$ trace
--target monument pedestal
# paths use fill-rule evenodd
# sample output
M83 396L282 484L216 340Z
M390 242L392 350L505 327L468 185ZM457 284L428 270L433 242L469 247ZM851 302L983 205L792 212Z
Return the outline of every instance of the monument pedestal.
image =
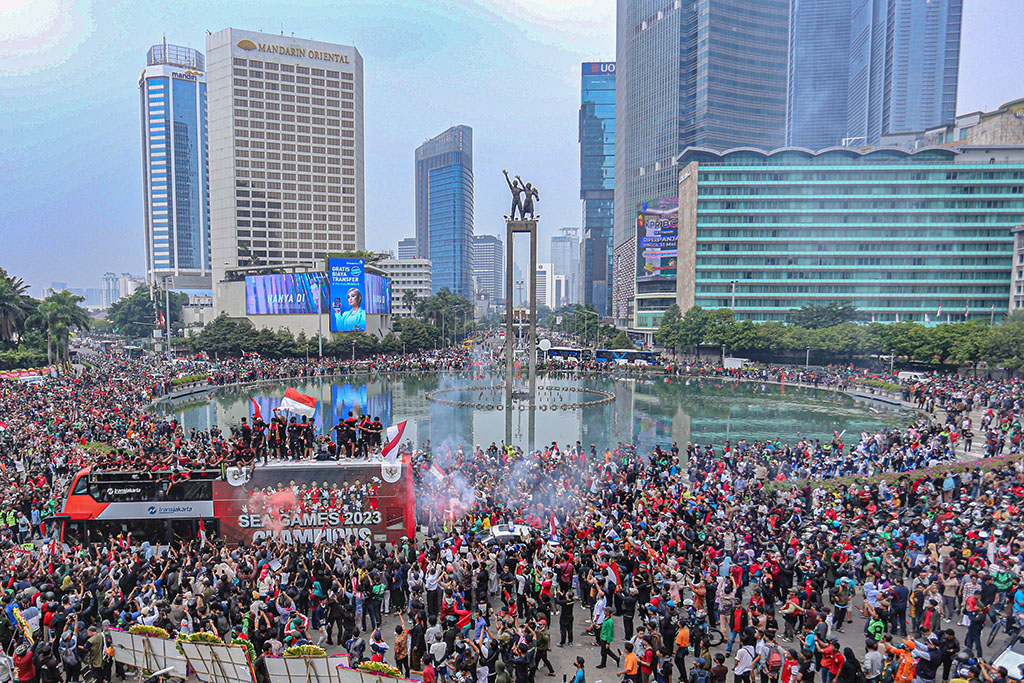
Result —
M530 243L528 299L529 305L528 310L529 332L527 344L528 379L528 402L533 403L536 393L537 337L536 329L537 319L537 252L538 222L536 218L525 220L511 220L506 216L506 287L505 384L506 444L512 444L512 421L513 389L515 371L514 364L514 318L515 318L513 269L514 265L514 239L516 234L528 234ZM530 437L529 450L533 449L534 422L535 418L534 410L530 410L528 416L530 423L529 433Z

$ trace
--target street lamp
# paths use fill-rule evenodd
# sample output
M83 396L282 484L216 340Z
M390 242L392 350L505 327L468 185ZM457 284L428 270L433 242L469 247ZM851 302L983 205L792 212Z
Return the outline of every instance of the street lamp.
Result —
M355 351L355 348L356 344L355 340L352 340L351 345L352 343L352 354L351 359L354 364Z
M810 347L808 346L806 347L805 364L805 369L809 369L809 355Z
M735 305L736 289L737 281L735 280L730 281L731 287L731 292L730 309L735 311Z
M892 375L894 368L894 357L895 351L894 349L890 349L890 379Z
M313 271L313 276L316 280L317 284L316 297L318 325L318 350L320 359L323 358L322 331L322 314L321 307L323 280L323 275L315 271L316 265L315 261L309 265Z

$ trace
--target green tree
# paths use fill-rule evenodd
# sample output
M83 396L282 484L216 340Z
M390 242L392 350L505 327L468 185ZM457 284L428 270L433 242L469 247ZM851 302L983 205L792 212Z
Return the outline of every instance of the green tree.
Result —
M617 330L615 335L609 338L606 342L607 348L614 349L632 349L636 347L633 342L623 330Z
M422 319L431 323L442 332L441 337L442 346L446 346L448 342L457 338L466 331L473 317L473 303L467 298L453 293L445 286L436 294L418 301L416 305L416 315Z
M163 313L166 305L164 289L153 290L148 286L143 286L127 297L121 299L113 304L108 311L107 318L119 333L130 339L135 338L150 337L156 326L159 315ZM167 322L170 330L182 329L182 307L188 303L188 295L182 292L172 292L170 294L170 318Z
M34 312L38 302L27 294L28 286L21 278L9 275L5 269L0 268L0 342L11 343L24 332L26 321Z
M402 301L405 307L411 311L415 311L418 298L418 294L415 290L409 289L402 295Z
M659 327L654 336L655 342L664 347L672 350L675 355L676 348L681 345L682 333L682 315L679 307L676 303L672 303L665 311L661 319Z
M235 320L222 313L202 329L199 334L195 335L189 339L189 345L193 352L205 352L214 356L239 356L243 348L247 350L255 350L253 346L258 335L249 321L241 321Z
M991 364L999 364L1007 368L1019 371L1024 370L1024 322L1005 322L994 327L990 331L984 352L985 357Z
M414 351L426 349L433 349L440 335L438 329L420 319L407 317L397 320L395 324L396 331L400 337L400 340L408 351Z
M810 329L819 329L856 321L858 317L857 309L852 305L844 302L830 302L826 304L808 304L799 309L794 309L790 311L789 321L793 324Z
M981 322L974 321L967 323L963 323L956 325L962 329L951 347L948 354L949 361L959 364L972 364L976 376L978 363L984 358L988 347L993 328Z
M78 305L85 299L65 290L60 292L53 292L40 303L31 319L32 323L46 335L48 362L52 363L55 355L57 361L69 365L69 353L70 337L73 331L88 331L91 319L86 311Z

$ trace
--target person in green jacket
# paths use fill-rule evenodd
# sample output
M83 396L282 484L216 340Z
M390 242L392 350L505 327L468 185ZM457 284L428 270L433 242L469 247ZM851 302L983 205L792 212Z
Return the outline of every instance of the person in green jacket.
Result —
M600 627L599 639L601 650L601 662L596 668L600 669L606 667L607 658L610 657L615 660L616 666L620 666L620 658L618 654L611 652L610 646L614 639L614 625L612 616L606 616Z

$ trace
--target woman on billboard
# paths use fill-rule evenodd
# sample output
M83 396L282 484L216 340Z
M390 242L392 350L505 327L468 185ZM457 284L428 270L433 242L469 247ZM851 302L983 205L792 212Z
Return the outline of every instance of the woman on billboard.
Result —
M339 298L335 298L332 307L332 315L335 319L335 324L332 328L343 332L352 331L366 331L366 313L362 306L362 295L358 288L353 287L348 290L347 297L349 310L343 312L344 307Z

